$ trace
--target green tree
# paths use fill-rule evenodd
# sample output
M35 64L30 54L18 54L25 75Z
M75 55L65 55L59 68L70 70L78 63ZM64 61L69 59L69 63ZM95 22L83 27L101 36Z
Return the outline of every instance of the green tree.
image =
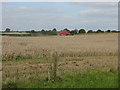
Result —
M56 32L57 30L55 27L52 31Z
M103 33L105 32L99 29L95 32L98 33Z
M41 31L42 34L46 34L46 32L43 28Z
M86 33L90 34L88 33L93 33L93 30L90 30Z
M81 34L83 34L87 32L83 29L80 29L79 32Z
M74 34L77 34L78 33L78 29L74 29Z
M79 30L75 29L69 32L73 35L78 33L78 31Z
M110 31L113 33L117 33L119 31L114 30Z
M44 28L43 30L42 28L41 32L45 32Z
M6 28L5 32L10 32L11 29L7 28Z
M35 30L31 30L31 33L35 33Z
M69 32L71 33L69 34L74 35L74 31L73 30Z
M62 31L70 31L70 30L66 28Z
M32 31L25 31L26 33L30 33Z
M54 28L51 33L51 35L57 35L57 30L58 29Z
M107 30L106 32L111 32L111 30Z

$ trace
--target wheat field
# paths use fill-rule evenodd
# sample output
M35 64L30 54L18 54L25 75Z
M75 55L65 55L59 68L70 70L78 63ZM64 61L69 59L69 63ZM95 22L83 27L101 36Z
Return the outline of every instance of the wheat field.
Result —
M118 34L95 34L91 35L85 35L67 36L50 36L32 37L15 37L3 36L2 39L2 52L3 58L8 58L6 57L14 56L14 57L19 55L26 56L26 55L31 56L40 56L44 50L49 51L56 51L61 54L65 56L90 56L103 55L101 56L117 55L118 53Z

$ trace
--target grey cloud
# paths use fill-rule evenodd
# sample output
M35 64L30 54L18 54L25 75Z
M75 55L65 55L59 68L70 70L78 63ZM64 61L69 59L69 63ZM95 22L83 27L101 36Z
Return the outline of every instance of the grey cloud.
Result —
M92 17L95 18L93 17L104 18L111 18L111 16L113 20L113 18L117 18L118 14L118 9L116 8L114 9L95 9L81 10L79 13L80 15L85 17L86 16Z
M72 3L70 4L74 4L81 7L81 6L85 7L96 8L104 8L105 9L110 8L114 8L118 7L118 3L116 2L107 2L109 3L105 2L86 2L88 3L84 2L74 2L76 3Z
M104 29L117 29L117 7L113 3L107 4L109 3L105 3L104 5L100 3L85 3L80 5L82 5L85 7L92 7L85 10L80 10L77 14L76 12L76 16L74 16L66 14L64 10L57 9L41 8L33 8L22 6L14 8L15 7L5 6L3 8L3 29L6 29L4 28L9 27L14 30L30 30L32 29L41 30L42 28L47 29L51 29L55 27L58 29L62 29L66 27L71 29L76 28L95 29L99 29L97 28ZM102 8L105 7L108 6L112 8Z
M22 6L17 7L3 6L3 12L12 14L13 13L19 14L22 13L28 13L26 14L35 13L50 13L48 14L53 13L64 13L65 11L60 9L56 9L42 8L35 8Z

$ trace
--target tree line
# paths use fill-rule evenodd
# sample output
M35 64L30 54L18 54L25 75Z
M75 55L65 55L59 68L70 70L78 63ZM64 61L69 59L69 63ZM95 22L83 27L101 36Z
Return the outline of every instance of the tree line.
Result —
M58 35L58 33L64 31L68 31L71 35L80 34L84 34L97 33L116 33L120 32L120 31L112 30L105 30L107 31L101 30L99 29L95 31L91 30L86 31L85 29L81 29L77 30L79 29L70 30L66 28L62 30L58 31L56 30L58 29L54 28L51 30L45 30L43 29L38 31L34 30L26 31L11 31L11 29L9 28L5 28L7 29L3 32L21 32L19 33L23 32L35 34L38 35L36 34L49 35Z

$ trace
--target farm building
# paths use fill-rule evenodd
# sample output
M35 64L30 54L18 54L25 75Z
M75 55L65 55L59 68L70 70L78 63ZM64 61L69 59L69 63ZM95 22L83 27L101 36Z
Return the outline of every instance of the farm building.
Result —
M70 32L68 31L63 31L58 33L61 35L66 35L64 36L70 35Z

